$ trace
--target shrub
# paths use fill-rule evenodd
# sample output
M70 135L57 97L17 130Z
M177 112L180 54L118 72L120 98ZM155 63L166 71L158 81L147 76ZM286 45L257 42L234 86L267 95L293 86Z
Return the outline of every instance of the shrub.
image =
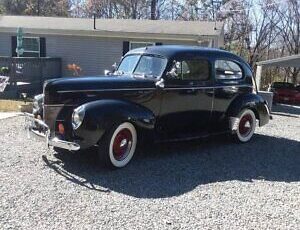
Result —
M0 70L0 75L7 75L9 72L10 71L8 67L1 67Z
M73 63L74 64L68 64L67 67L68 70L71 71L73 76L80 76L80 75L82 71L81 67Z

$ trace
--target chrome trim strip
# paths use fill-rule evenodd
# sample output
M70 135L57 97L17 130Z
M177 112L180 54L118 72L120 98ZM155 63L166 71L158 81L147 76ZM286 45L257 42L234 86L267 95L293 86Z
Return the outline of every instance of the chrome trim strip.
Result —
M157 88L125 88L121 89L100 89L84 90L66 90L56 91L59 93L65 93L82 92L102 92L119 91L137 91L150 90L154 90Z
M98 89L80 90L66 90L56 91L59 93L66 93L83 92L101 92L120 91L139 91L150 90L154 90L157 88L124 88L120 89ZM236 88L247 87L252 88L252 85L248 85L244 84L246 85L233 85L215 86L204 86L192 87L194 86L188 87L176 87L162 88L165 90L178 90L195 89L214 89L223 88L227 88L238 87Z
M188 87L183 88L179 87L175 88L177 87L171 88L164 88L167 90L178 90L182 89L186 90L191 89L212 89L227 88L231 88L235 87L238 88L245 87L252 88L252 86L250 85L229 85L231 86L227 85L229 86L210 86L196 87L192 87L186 88Z
M59 107L72 106L76 106L78 105L70 104L54 104L48 105L50 104L44 104L45 107Z

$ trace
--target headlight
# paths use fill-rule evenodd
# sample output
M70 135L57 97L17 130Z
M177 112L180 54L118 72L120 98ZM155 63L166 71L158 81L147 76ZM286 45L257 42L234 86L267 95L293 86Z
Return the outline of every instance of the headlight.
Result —
M85 110L84 106L80 106L75 109L74 110L73 114L72 115L72 126L74 130L78 128L82 123L85 115Z

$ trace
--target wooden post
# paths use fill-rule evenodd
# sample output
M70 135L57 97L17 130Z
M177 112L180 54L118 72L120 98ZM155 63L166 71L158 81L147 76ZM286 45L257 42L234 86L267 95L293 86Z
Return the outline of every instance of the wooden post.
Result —
M261 86L261 79L262 69L262 65L258 65L256 71L256 81L258 92L260 90Z

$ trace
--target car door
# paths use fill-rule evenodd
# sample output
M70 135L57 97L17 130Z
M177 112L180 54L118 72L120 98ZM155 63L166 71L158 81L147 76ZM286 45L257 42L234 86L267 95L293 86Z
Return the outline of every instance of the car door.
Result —
M222 58L215 59L213 71L215 74L216 85L214 96L214 103L212 115L211 117L213 121L212 128L212 132L220 132L227 131L229 126L228 123L228 118L226 114L230 106L235 99L240 95L252 92L252 83L247 82L245 76L245 71L242 66L242 64L237 61L232 59ZM250 72L247 76L249 75L248 79L252 79Z
M200 135L208 131L213 101L213 92L211 73L211 65L208 59L202 58L184 58L180 60L176 60L176 72L177 76L172 78L165 76L165 86L162 93L162 101L160 113L158 121L158 127L159 132L169 138L182 138Z

